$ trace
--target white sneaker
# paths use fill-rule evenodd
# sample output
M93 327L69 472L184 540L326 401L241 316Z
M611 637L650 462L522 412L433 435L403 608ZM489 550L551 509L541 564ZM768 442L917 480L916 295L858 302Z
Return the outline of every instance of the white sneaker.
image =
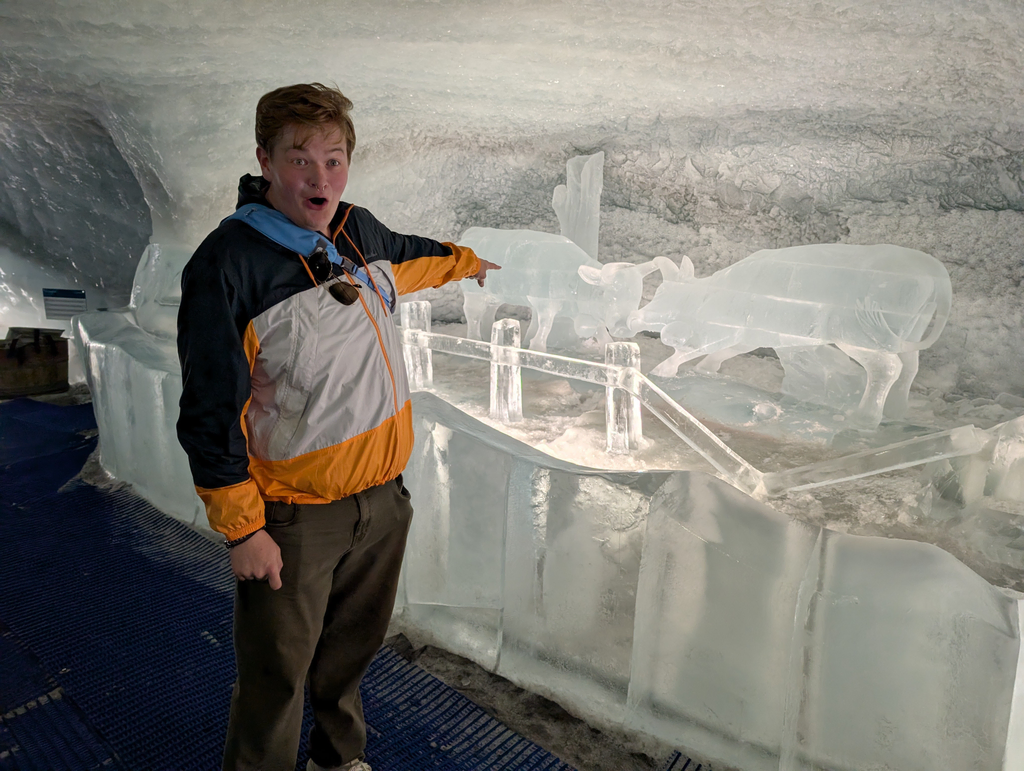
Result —
M371 766L363 760L354 760L340 766L328 769L320 766L311 759L309 759L307 765L307 771L372 771Z

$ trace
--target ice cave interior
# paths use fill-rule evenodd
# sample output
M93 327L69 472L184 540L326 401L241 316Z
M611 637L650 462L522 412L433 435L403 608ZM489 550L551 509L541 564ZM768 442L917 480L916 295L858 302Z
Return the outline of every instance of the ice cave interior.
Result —
M606 451L605 387L563 377L541 357L522 362L522 419L510 425L493 416L494 362L451 354L443 337L488 336L493 313L525 322L539 310L507 302L475 322L457 285L426 293L434 333L433 379L416 396L417 450L410 468L418 514L399 610L404 622L485 666L553 697L589 718L665 738L741 768L1024 768L1024 692L1015 682L1021 645L1017 600L1024 588L1024 317L1024 17L1016 0L879 0L498 2L494 0L289 0L256 8L242 0L120 3L104 0L5 0L0 13L0 334L12 327L75 328L78 376L88 381L100 425L102 465L172 515L202 527L183 454L172 436L180 380L173 345L177 273L201 238L233 209L238 176L257 172L251 115L261 93L301 80L335 83L352 99L358 140L345 199L369 208L392 229L456 241L471 228L564 234L574 158L602 154L590 233L570 240L596 267L668 258L642 277L635 317L611 335L639 345L639 371L719 445L777 485L749 493L645 403L642 435L628 454ZM754 253L810 245L879 246L934 257L952 288L941 334L924 349L898 415L858 423L850 409L866 390L864 370L833 346L775 350L781 338L750 338L675 373L654 367L680 349L664 323L645 326L668 296L666 271L687 272L703 286ZM550 353L604 363L605 347L557 318L544 332ZM85 291L85 314L72 321L47 317L43 288ZM825 405L801 400L815 389Z

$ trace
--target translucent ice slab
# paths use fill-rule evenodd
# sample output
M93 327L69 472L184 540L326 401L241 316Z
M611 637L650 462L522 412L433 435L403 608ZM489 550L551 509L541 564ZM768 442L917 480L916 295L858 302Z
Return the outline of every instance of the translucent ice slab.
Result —
M585 689L624 704L629 667L633 595L639 564L641 527L651 492L667 477L667 473L621 473L584 469L557 460L481 424L431 394L414 394L416 447L404 478L414 487L416 512L404 565L403 581L407 620L445 641L446 646L493 669L500 666L523 669L550 654L575 673L564 674L563 690ZM614 618L599 616L596 608L603 603L614 610ZM506 518L510 506L526 518Z
M909 770L947 768L1001 770L1020 647L1018 605L937 547L912 542L844 535L794 521L712 477L696 472L610 473L556 461L468 417L429 393L414 394L417 446L405 477L418 508L409 543L399 613L409 628L597 721L643 731L748 771L815 768Z
M137 491L163 511L187 523L207 527L205 511L194 489L186 455L177 442L175 430L182 385L175 343L175 322L180 291L180 271L190 255L187 249L163 248L151 244L141 259L135 277L130 307L116 311L86 313L75 317L71 334L84 366L99 430L99 450L102 467L115 478L132 484Z

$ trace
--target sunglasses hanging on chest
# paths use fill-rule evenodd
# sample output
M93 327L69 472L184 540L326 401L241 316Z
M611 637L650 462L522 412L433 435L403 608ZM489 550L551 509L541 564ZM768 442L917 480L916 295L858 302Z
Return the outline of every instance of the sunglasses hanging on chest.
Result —
M314 281L319 285L331 282L327 286L329 292L333 298L341 304L347 306L353 304L359 297L359 290L363 285L354 282L346 276L358 276L362 271L349 260L345 261L351 264L345 267L339 266L332 262L325 247L319 246L307 257L307 263ZM335 272L336 267L340 270L341 275Z

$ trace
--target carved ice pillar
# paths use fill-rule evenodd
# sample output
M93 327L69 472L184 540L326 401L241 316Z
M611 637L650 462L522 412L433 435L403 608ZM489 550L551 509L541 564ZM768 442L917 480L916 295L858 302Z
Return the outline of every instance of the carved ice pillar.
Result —
M508 350L508 347L519 348L521 344L520 326L518 321L513 319L504 319L494 323L491 335L492 349L490 371L490 407L489 414L492 419L504 424L511 424L522 420L522 384L520 367L515 363L514 352Z
M642 436L641 409L639 399L619 388L606 387L606 445L608 453L617 454L627 454L638 449ZM638 344L626 342L607 343L605 350L605 364L640 369L640 353Z
M589 156L579 156L568 160L566 170L566 185L557 186L553 194L552 204L560 224L560 233L574 242L594 259L598 259L598 240L600 216L600 201L603 188L603 178L604 152L599 152Z
M428 346L404 344L403 349L404 357L409 383L411 390L424 390L432 384L432 351ZM400 305L401 326L408 330L417 330L429 333L431 320L431 306L429 301L410 301Z

